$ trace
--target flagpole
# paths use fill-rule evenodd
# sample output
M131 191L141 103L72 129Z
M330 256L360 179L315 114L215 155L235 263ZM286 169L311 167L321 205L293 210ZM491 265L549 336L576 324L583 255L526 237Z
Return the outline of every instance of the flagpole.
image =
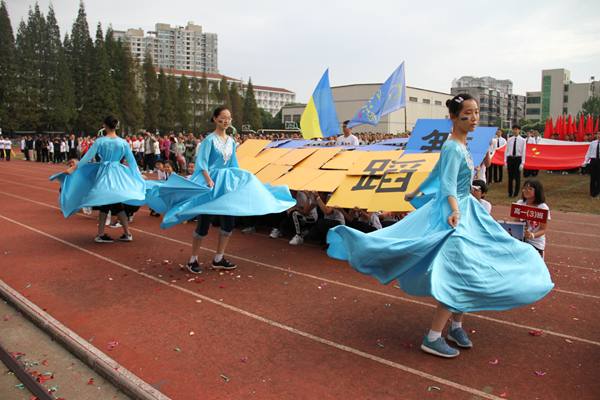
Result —
M407 133L407 107L404 108L405 112L405 133Z

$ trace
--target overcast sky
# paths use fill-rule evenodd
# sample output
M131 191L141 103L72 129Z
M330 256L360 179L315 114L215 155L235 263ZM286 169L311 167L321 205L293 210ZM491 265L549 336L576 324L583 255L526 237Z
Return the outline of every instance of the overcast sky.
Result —
M187 0L168 1L156 0L89 0L84 2L92 38L100 21L105 30L110 23L116 31L137 28L153 31L156 23L184 26L190 21L202 26L204 32L218 33L220 74L247 81L250 76L255 85L279 87L296 92L298 102L307 102L323 73L328 67L331 86L365 83L382 83L405 60L406 84L415 87L449 93L452 80L465 75L484 76L512 80L516 94L541 90L541 69L565 68L571 71L571 79L577 83L587 82L592 75L600 80L600 2L591 0L501 1L466 1L334 0L306 0L291 2L268 0L253 1L243 0L221 1ZM62 35L70 31L78 12L79 0L53 0L53 4ZM29 9L36 3L32 0L5 0L16 37L20 19L26 20ZM38 0L41 11L46 15L51 0Z

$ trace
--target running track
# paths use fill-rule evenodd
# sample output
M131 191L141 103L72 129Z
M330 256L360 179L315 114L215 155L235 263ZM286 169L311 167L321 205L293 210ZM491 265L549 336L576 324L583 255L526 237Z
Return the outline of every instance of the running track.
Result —
M193 276L180 269L189 256L192 223L162 230L157 218L150 217L144 206L131 224L133 243L95 244L96 220L80 213L65 220L57 204L58 184L46 179L66 167L18 161L0 163L1 280L42 309L125 368L172 399L448 399L598 399L600 388L599 286L600 250L600 216L551 211L546 261L556 287L546 298L529 306L503 312L480 312L465 316L465 329L476 331L470 335L475 347L448 361L423 353L419 347L433 317L435 301L406 295L392 284L383 286L373 278L357 273L344 262L331 259L316 245L289 246L289 238L269 239L266 226L253 235L242 235L237 229L229 242L227 257L239 265L232 274L206 270ZM208 263L215 249L218 230L213 228L205 241L199 260ZM502 218L508 214L508 207L493 208L493 217ZM120 344L109 352L107 344L116 341ZM541 336L530 335L530 330L545 331ZM106 231L118 238L121 229Z

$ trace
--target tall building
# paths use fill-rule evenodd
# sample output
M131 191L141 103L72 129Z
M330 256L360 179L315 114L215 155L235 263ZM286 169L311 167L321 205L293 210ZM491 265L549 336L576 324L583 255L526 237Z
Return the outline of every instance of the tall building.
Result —
M150 53L155 66L164 69L173 69L186 71L205 72L209 74L218 74L218 38L216 33L202 33L202 27L191 22L185 27L172 27L168 24L157 23L154 31L148 31L145 37L143 29L129 29L125 31L114 31L115 38L120 38L130 45L133 56L142 60L146 52Z
M491 126L510 127L525 116L525 96L500 91L496 89L483 86L484 87L454 87L450 90L453 96L462 93L468 93L478 101L480 109L480 117L479 126ZM512 93L512 81L509 86Z
M264 86L253 85L254 94L258 107L263 109L269 112L273 115L277 114L285 104L294 103L296 100L296 93L286 89ZM191 80L194 76L198 79L202 78L204 72L197 72L185 70L167 69L163 71L168 75L173 75L176 79L178 86L181 78L184 74L188 80L188 84L191 85ZM229 86L235 81L240 89L240 95L244 97L247 85L240 80L226 76ZM206 75L209 85L215 83L219 84L224 75L207 73ZM155 67L156 74L159 74L161 68Z
M551 69L542 71L541 91L531 92L527 92L526 117L533 122L544 122L551 116L555 122L558 116L570 114L577 115L582 109L582 104L593 96L600 96L600 81L596 81L595 77L591 77L588 83L575 83L570 80L570 71L565 69Z
M464 76L458 79L454 79L452 82L452 88L462 88L478 87L485 88L494 89L503 93L512 94L513 89L513 85L512 81L507 79L503 80L498 80L490 76L482 77Z
M412 131L418 119L449 119L448 109L445 104L447 100L453 98L449 94L406 86L406 108L395 111L381 118L377 126L365 124L353 128L353 132L360 133L366 132L386 134L397 134ZM380 87L382 83L377 84L357 84L341 86L331 88L332 95L341 130L341 125L343 121L352 119ZM293 106L285 106L282 110L282 122L294 121L299 125L303 113L306 107L306 103Z

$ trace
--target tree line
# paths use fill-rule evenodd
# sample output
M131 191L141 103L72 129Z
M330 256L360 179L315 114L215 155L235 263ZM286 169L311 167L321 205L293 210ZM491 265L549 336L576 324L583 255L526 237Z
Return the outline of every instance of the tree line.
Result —
M104 33L99 22L94 40L90 35L84 4L80 2L78 14L71 31L62 40L52 3L45 17L37 4L29 11L27 22L21 20L15 39L6 5L3 0L0 3L0 126L5 131L72 132L77 134L94 135L101 127L101 120L105 115L114 114L120 121L122 135L130 134L145 130L162 133L181 132L206 133L213 130L210 117L215 106L224 105L230 109L234 118L232 124L240 133L243 125L251 125L253 130L264 128L282 129L281 112L275 117L265 110L258 108L251 79L245 89L235 81L230 84L223 75L221 82L209 82L205 74L189 79L184 75L179 79L161 69L157 74L149 52L142 61L134 58L128 44L115 37L110 25Z

